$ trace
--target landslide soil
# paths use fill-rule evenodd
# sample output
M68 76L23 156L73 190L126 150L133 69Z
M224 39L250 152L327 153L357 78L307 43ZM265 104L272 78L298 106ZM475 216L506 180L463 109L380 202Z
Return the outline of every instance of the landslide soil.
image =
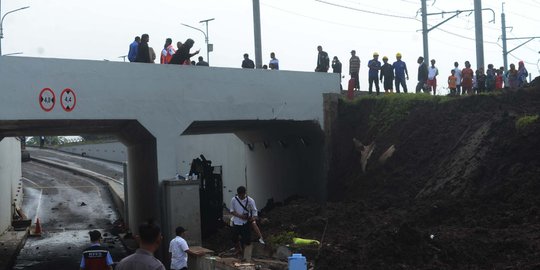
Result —
M337 116L334 121L330 140L331 156L328 180L328 203L321 205L305 199L294 199L263 214L270 220L261 227L266 235L276 235L291 231L302 237L320 239L324 235L322 249L309 253L308 259L315 260L315 269L540 269L540 121L535 121L519 128L515 125L522 116L540 115L540 86L514 92L453 98L420 96L403 98L398 96L375 98L363 98L350 102L339 99ZM375 141L375 149L368 162L366 172L362 172L359 153L353 143L353 137L367 145ZM396 152L382 165L377 159L393 144Z

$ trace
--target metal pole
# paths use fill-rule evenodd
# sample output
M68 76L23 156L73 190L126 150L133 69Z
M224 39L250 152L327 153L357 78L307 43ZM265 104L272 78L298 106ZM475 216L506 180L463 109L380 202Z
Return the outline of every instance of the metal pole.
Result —
M208 25L208 21L205 22L206 26L206 38L205 42L206 40L207 54L207 63L210 64L209 55L209 40Z
M423 50L424 62L429 63L429 57L428 40L428 36L427 17L427 0L422 0L422 24L423 44Z
M200 23L205 23L206 25L206 30L205 39L207 50L207 63L210 64L209 55L210 50L209 43L208 25L208 22L213 20L216 18L210 18L212 19L201 20Z
M253 0L253 10L254 30L254 34L255 56L255 64L257 69L263 68L262 67L262 57L261 38L261 34L260 13L260 9L259 0Z
M123 165L123 177L124 197L124 217L123 215L124 223L126 228L129 228L129 209L128 204L129 206L129 202L128 193L129 195L128 189L128 185L129 181L128 176L128 164L127 162L123 162L122 167Z
M504 9L504 5L505 3L503 1L502 6L501 20L502 28L502 39L503 59L503 64L505 72L507 69L508 71L507 49L507 44L506 29L506 25Z
M475 25L476 47L477 69L482 68L484 68L484 55L483 38L482 15L482 7L481 0L474 0Z

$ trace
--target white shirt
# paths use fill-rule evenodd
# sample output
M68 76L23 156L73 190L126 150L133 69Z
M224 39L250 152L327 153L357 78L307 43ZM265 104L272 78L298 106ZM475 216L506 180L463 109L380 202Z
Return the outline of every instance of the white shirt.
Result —
M231 199L231 205L230 212L232 213L234 212L240 215L242 215L251 213L252 218L253 217L257 217L258 213L255 202L251 197L247 196L243 200L241 199L237 196L236 196ZM234 216L233 219L233 224L236 225L244 225L247 221ZM246 207L248 211L245 210L242 206L243 205ZM239 204L241 203L242 205Z
M461 69L460 69L456 67L454 70L455 72L454 76L456 77L456 85L461 85L462 75Z
M436 67L430 66L428 69L428 79L431 80L435 79L435 78L438 74L438 69Z
M187 243L182 237L178 236L175 237L175 238L170 241L169 252L172 253L171 264L171 269L181 269L185 267L187 267L188 256L186 252L189 248Z

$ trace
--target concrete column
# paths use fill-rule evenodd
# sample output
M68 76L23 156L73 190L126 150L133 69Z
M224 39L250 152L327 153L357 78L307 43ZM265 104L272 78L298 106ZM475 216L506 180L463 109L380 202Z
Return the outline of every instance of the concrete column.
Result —
M131 230L137 233L137 229L140 224L146 221L150 218L154 219L157 224L161 225L161 213L159 205L159 188L157 166L156 144L155 140L150 140L128 146L128 200L129 225Z

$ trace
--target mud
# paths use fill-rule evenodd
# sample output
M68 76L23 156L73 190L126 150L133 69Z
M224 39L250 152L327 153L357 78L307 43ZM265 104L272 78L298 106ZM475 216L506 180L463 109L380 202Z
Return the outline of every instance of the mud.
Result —
M516 123L521 116L540 114L540 88L507 93L454 98L455 99L427 98L407 100L404 106L402 100L385 97L361 99L351 103L340 100L338 118L333 130L331 144L332 153L328 181L328 194L330 201L325 205L318 205L306 199L296 199L263 215L270 221L260 226L266 235L275 235L290 231L305 238L324 239L321 248L309 254L308 259L314 260L316 269L540 269L540 122L536 121L523 128L517 128ZM360 153L354 148L353 137L365 145L375 141L376 147L363 174L360 162ZM393 144L396 152L382 165L376 161Z

